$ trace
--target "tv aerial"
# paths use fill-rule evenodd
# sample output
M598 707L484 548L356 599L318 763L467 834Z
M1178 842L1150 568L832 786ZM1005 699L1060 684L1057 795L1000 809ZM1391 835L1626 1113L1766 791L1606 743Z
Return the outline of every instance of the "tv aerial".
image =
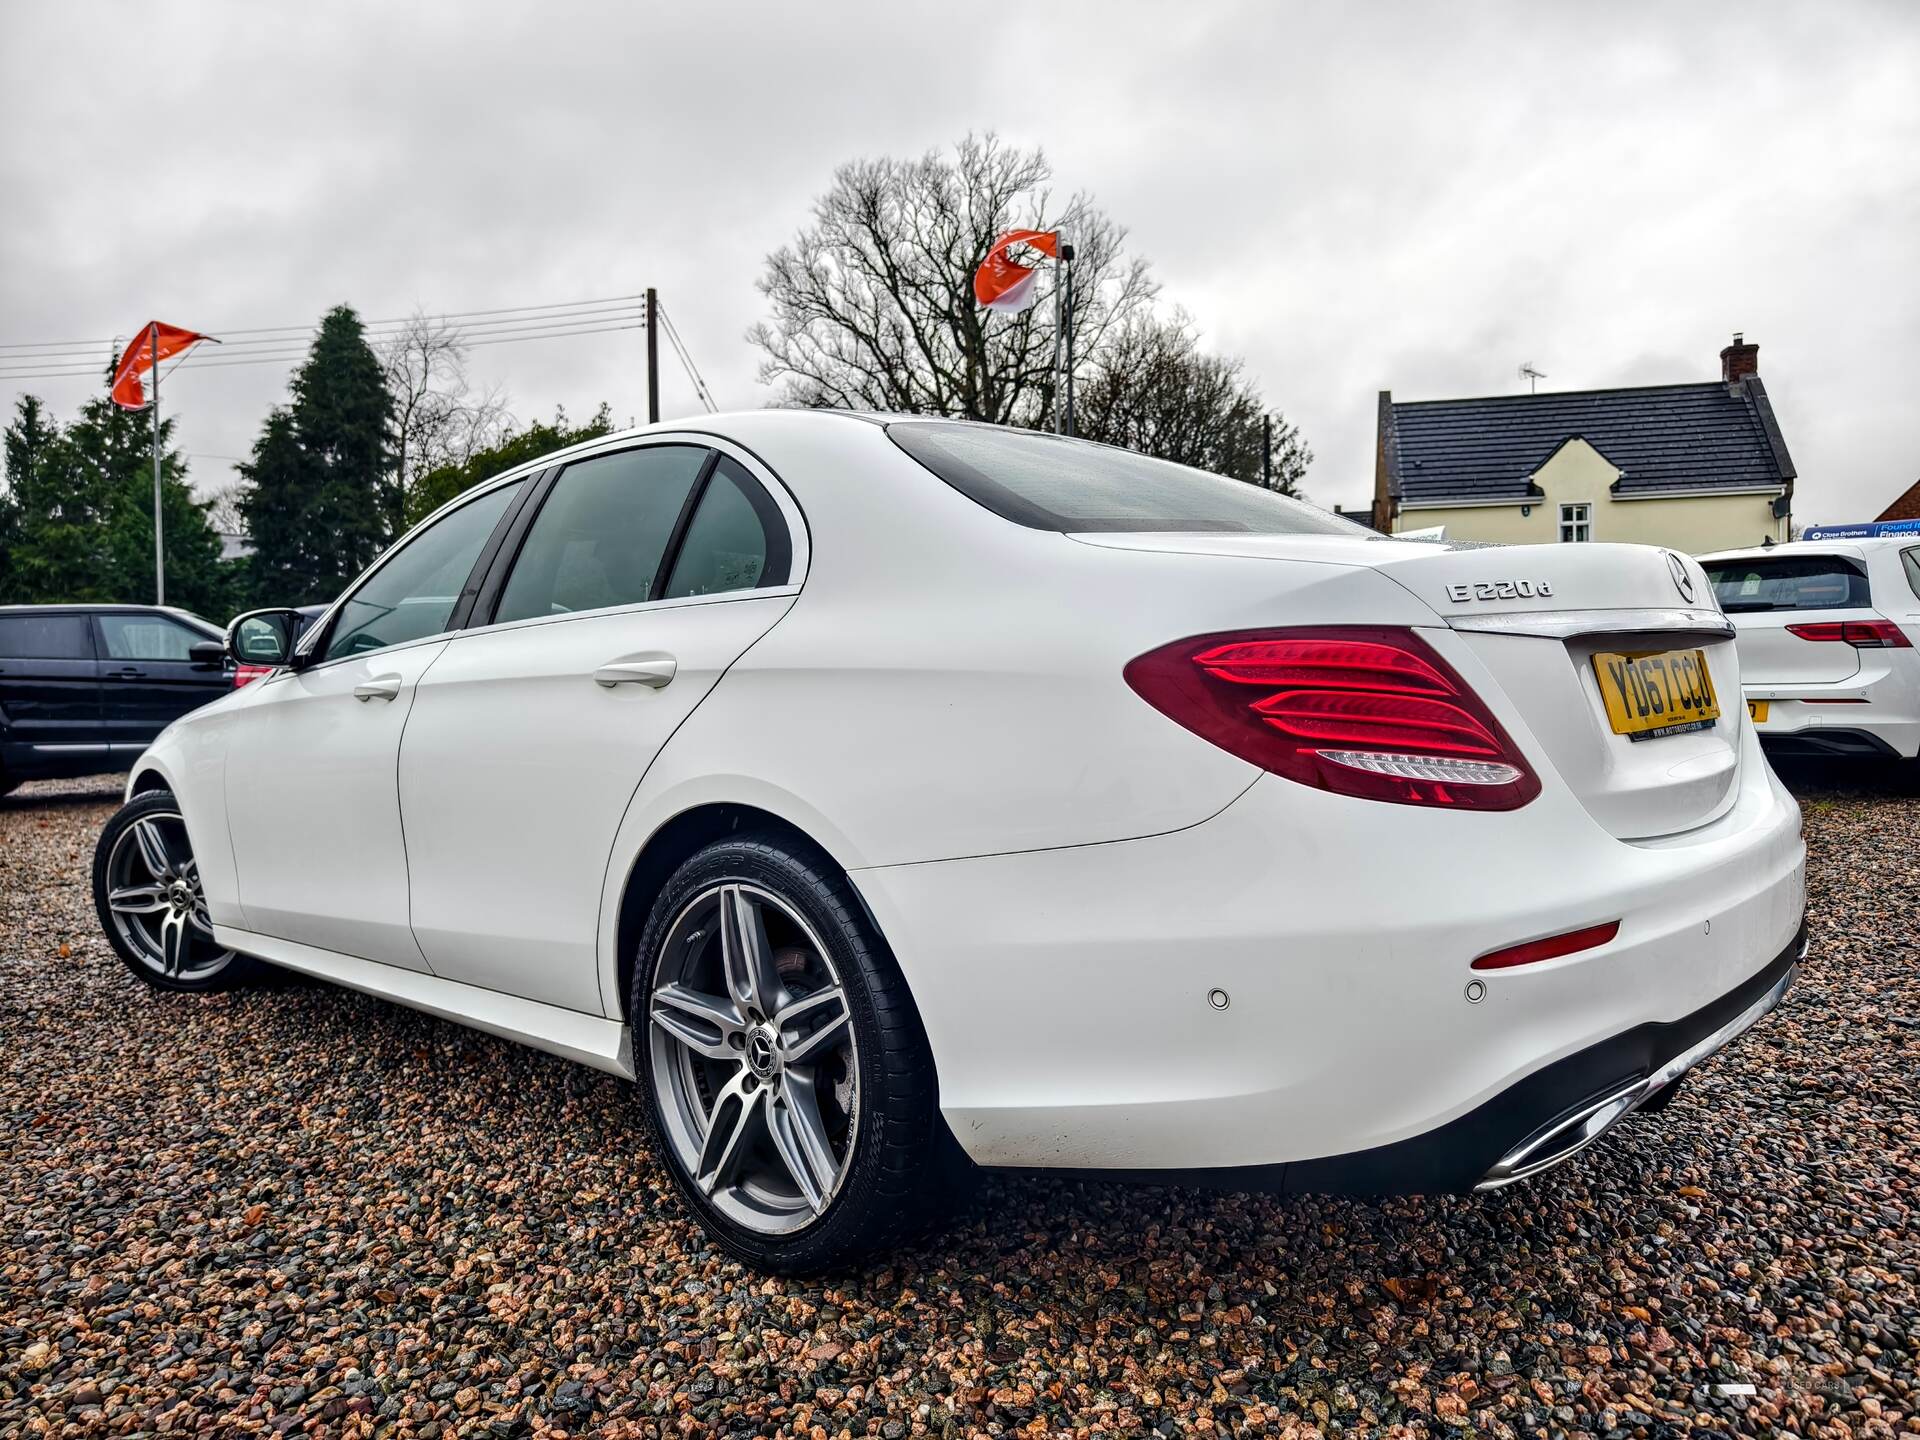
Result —
M1519 377L1529 380L1530 393L1537 393L1537 380L1544 378L1548 378L1545 372L1539 371L1532 361L1522 363L1518 370Z

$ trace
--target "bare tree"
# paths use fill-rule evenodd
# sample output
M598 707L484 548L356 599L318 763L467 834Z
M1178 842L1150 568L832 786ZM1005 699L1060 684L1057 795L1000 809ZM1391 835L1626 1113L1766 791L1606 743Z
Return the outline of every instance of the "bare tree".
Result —
M213 492L206 501L207 520L215 532L223 536L244 536L248 533L245 516L240 503L245 487L243 483L237 482Z
M417 311L386 343L381 357L387 386L394 403L396 498L401 511L393 518L396 535L421 514L414 500L423 476L444 466L465 464L475 453L502 441L513 427L504 392L497 385L476 393L466 371L466 349L459 329Z
M1077 397L1076 429L1084 436L1295 495L1313 456L1294 425L1269 410L1238 359L1205 354L1199 349L1190 320L1183 312L1168 318L1150 314L1136 316L1113 333L1092 364ZM1270 470L1262 452L1271 434Z
M1151 304L1156 288L1143 261L1124 254L1125 231L1079 195L1058 201L1048 187L1052 172L1042 152L1017 150L991 135L965 138L950 156L934 150L915 160L865 159L838 168L831 188L814 206L812 223L770 257L759 284L774 313L747 334L767 355L759 376L781 387L785 404L861 408L965 417L1001 423L1039 425L1053 404L1053 306L1046 300L1017 316L983 310L972 299L971 277L995 238L1013 228L1058 229L1075 246L1076 346L1080 358L1096 363L1113 336Z

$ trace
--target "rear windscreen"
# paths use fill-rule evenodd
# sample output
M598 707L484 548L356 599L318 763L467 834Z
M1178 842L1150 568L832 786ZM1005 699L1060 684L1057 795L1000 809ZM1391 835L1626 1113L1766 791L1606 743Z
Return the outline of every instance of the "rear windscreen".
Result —
M890 424L886 433L901 449L948 484L1000 516L1030 528L1068 532L1220 532L1287 535L1322 534L1367 538L1374 532L1308 504L1247 483L1116 448L1039 432L973 424L910 421Z
M1702 562L1722 609L1728 613L1772 611L1864 608L1870 604L1867 575L1860 564L1844 557L1803 555Z

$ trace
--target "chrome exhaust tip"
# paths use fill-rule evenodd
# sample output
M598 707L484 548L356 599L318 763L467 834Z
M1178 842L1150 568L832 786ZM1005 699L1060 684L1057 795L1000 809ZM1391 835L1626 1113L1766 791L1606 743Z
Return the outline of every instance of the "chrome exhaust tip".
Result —
M1651 1094L1647 1077L1639 1077L1595 1100L1586 1103L1527 1138L1497 1161L1474 1187L1477 1192L1493 1191L1530 1177L1563 1162L1591 1145Z
M1803 940L1797 958L1776 983L1738 1015L1650 1073L1628 1080L1596 1099L1590 1100L1524 1139L1497 1161L1474 1187L1476 1192L1494 1191L1555 1166L1584 1150L1631 1112L1746 1031L1779 1004L1796 977L1799 961L1804 959L1808 948Z

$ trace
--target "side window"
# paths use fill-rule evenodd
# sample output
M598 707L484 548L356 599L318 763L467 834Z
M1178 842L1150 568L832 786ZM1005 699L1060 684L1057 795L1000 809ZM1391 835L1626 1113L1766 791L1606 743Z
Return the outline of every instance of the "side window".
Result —
M89 621L85 615L24 615L0 616L0 657L17 659L93 660L95 654L89 629Z
M478 556L524 481L502 487L465 505L403 542L403 547L354 592L341 609L321 659L330 660L396 645L443 632Z
M1916 598L1920 598L1920 546L1902 551L1902 559L1907 581Z
M106 614L98 617L104 658L133 661L188 661L190 647L210 638L162 616L135 614Z
M658 571L680 514L710 452L697 446L657 445L590 458L565 468L554 484L524 540L493 616L496 623L639 603L651 598Z
M698 504L663 593L664 598L696 596L786 583L790 561L790 543L779 512L761 486L735 461L722 456Z

